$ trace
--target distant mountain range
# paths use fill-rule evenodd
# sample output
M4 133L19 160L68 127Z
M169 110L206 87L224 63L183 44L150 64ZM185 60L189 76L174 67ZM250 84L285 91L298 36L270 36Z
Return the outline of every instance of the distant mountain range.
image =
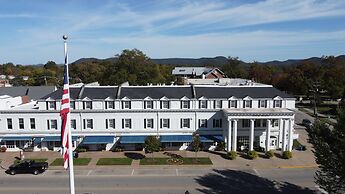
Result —
M199 58L175 58L155 59L151 59L154 63L159 64L169 65L180 66L219 66L223 65L227 63L227 58L223 56L218 56L211 58L207 57ZM311 57L313 58L301 59L291 59L283 61L278 61L278 60L263 62L257 62L264 65L272 65L287 66L300 63L301 62L307 60L317 64L321 64L322 62L322 58L320 57ZM115 58L100 59L94 58L82 58L72 63L75 64L79 64L85 62L98 62L107 61L116 62L117 58L113 57ZM335 58L345 61L345 55L340 55ZM251 63L248 63L241 61L242 66L243 65L248 65Z

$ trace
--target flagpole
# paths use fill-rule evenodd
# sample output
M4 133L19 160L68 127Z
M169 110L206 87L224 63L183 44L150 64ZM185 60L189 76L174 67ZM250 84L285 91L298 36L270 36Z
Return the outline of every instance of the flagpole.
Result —
M70 112L67 113L66 122L66 128L68 139L68 155L69 173L70 192L70 194L75 194L74 174L73 158L72 141L72 137L70 127ZM67 79L69 78L68 73L68 64L67 45L67 36L65 35L63 36L64 42L64 51L65 57L66 73ZM69 85L69 80L68 83Z

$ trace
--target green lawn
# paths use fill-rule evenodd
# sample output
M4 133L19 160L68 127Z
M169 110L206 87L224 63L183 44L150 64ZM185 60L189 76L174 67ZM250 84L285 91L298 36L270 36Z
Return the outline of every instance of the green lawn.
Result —
M73 164L77 166L84 166L88 165L91 160L91 158L76 158L73 160ZM63 158L57 158L49 165L54 166L63 166Z
M132 161L132 159L130 158L100 158L97 163L96 165L131 165Z
M36 162L45 162L49 159L45 158L26 158L28 159L24 159L24 161L27 160L34 160ZM21 160L16 160L15 159L14 164L17 164L21 162Z
M212 161L208 158L202 158L200 157L196 158L192 157L193 158L181 158L182 162L176 162L176 165L212 165ZM140 165L175 165L170 163L169 162L168 160L172 158L153 158L148 157L140 160Z

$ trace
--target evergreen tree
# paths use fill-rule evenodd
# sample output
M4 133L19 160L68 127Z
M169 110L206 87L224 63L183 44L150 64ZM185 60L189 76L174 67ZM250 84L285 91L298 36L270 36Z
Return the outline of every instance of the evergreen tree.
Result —
M159 139L158 139L154 136L147 136L145 140L145 145L144 143L145 148L145 152L147 153L151 153L152 154L152 158L153 158L153 154L154 152L158 152L160 149L160 143Z
M337 120L337 124L333 127L326 124L317 120L312 127L308 129L309 141L314 147L313 151L316 159L316 162L319 166L319 170L317 170L315 178L318 185L323 189L330 193L345 193L345 108L343 107L338 110Z

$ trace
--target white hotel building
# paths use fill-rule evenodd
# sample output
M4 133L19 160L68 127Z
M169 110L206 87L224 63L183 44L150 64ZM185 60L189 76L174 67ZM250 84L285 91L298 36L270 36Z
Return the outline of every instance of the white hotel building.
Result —
M152 135L159 137L162 145L168 149L177 149L182 150L187 149L195 132L200 136L205 148L213 149L219 141L226 141L226 150L238 150L244 147L252 151L255 147L261 147L267 150L273 149L292 150L292 141L299 136L293 132L294 120L295 98L268 85L232 86L202 86L193 85L189 86L87 86L71 87L71 127L73 138L73 145L85 147L91 150L110 150L120 145L128 149L142 149L145 136ZM61 123L59 112L62 90L55 91L36 101L6 110L1 110L0 117L0 146L8 147L7 151L16 151L30 146L36 151L43 150L60 150L60 131Z

